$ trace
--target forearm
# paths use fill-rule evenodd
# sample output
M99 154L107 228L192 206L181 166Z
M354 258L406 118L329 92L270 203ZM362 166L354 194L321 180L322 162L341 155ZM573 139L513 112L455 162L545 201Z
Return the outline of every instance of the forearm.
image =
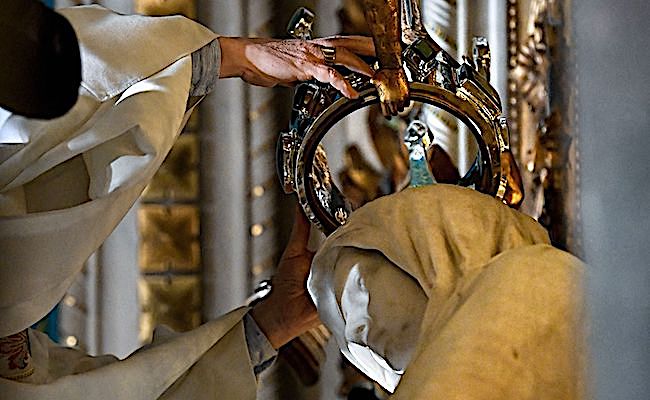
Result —
M239 77L243 76L246 71L250 69L245 53L246 46L256 41L243 38L231 37L219 37L210 43L192 53L192 79L190 95L196 97L206 95L212 91L219 78Z
M277 298L270 296L254 307L249 313L266 336L273 347L277 349L308 330L316 326L320 323L316 312L307 315L302 312L294 312L291 301ZM301 317L294 317L297 315Z
M217 38L221 48L221 64L218 78L240 77L244 75L250 63L247 61L246 52L246 46L254 42L248 39L236 37L222 37Z

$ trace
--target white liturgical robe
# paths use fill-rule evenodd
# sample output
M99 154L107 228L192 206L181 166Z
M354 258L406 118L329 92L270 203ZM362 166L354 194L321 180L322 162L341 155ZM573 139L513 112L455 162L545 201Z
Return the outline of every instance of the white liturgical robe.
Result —
M432 185L403 191L368 203L353 213L347 223L328 237L314 259L308 285L322 321L332 332L345 356L359 368L394 394L391 399L471 399L566 400L583 398L582 275L584 266L577 258L550 245L546 231L534 220L508 207L491 197L469 189L446 185Z
M187 105L192 76L191 53L214 40L215 34L201 25L183 17L164 17L122 16L96 6L60 10L74 28L80 44L82 67L82 82L77 103L65 116L49 121L32 120L0 111L0 337L21 331L40 319L58 303L91 253L96 250L128 211L165 157L189 116ZM109 356L93 358L74 350L56 347L37 332L30 331L34 374L19 382L0 378L0 398L5 399L142 399L169 398L188 399L243 399L255 397L255 379L248 356L242 319L246 309L240 309L186 334L154 338L154 344L121 361Z

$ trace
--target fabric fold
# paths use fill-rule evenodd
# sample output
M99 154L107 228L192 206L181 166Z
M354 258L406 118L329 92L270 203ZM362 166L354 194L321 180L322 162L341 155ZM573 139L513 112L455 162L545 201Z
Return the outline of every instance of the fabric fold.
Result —
M396 268L407 275L385 286L405 284L405 279L413 278L427 297L417 341L413 348L413 355L392 399L460 398L465 399L581 399L583 387L582 276L584 265L576 258L551 246L546 231L533 219L508 207L491 197L467 188L439 184L406 190L368 203L353 213L347 223L328 237L315 257L309 281L309 288L321 317L336 338L343 353L355 363L343 333L348 323L342 310L340 277L335 276L343 249L355 249L355 253L378 252L389 261L370 263L364 279L371 279L372 268ZM383 287L370 290L369 298L390 296L395 289ZM412 294L400 292L399 303L417 302ZM380 377L383 363L378 362L370 367ZM383 312L368 316L369 321L381 319ZM368 369L366 360L357 363ZM373 351L373 343L365 343Z
M156 18L118 15L97 6L62 10L79 36L86 86L80 88L80 96L72 110L62 117L50 121L34 120L15 115L9 116L0 130L0 137L23 137L27 142L0 161L0 249L3 255L0 259L0 272L4 288L0 293L0 337L19 332L39 320L59 301L87 258L96 250L128 211L166 156L192 110L186 110L192 70L190 52L212 41L215 35L204 27L184 17ZM70 204L63 208L47 207L47 202L36 212L30 209L29 194L43 199L65 197L73 192L83 194L66 201ZM39 185L39 180L48 172L55 172L65 167L70 177L65 185ZM115 96L102 101L90 93L88 89ZM76 189L88 180L88 193ZM67 168L76 157L82 157L84 161ZM124 58L134 51L143 51L136 57ZM167 48L170 42L173 53L158 48ZM121 93L130 86L130 93Z
M191 398L218 398L231 399L252 398L248 392L255 387L255 378L247 358L242 319L248 308L240 308L229 313L217 320L209 322L191 331L157 340L123 360L111 356L93 357L87 356L77 350L62 348L52 342L42 333L31 330L33 364L37 373L23 382L0 379L0 389L7 398L25 398L95 399L99 400L121 398L149 400L159 398L178 399L187 398L182 393L202 393L210 390L197 390L197 377L219 379L219 374L230 377L218 388L213 389L210 397L198 395ZM231 376L232 369L240 369L239 374Z
M182 16L153 17L137 15L122 16L100 6L92 5L56 10L71 22L79 39L82 62L82 85L100 101L104 101L121 93L135 83L160 71L174 62L211 42L216 36L212 31L196 22ZM99 71L111 71L107 74L97 73Z

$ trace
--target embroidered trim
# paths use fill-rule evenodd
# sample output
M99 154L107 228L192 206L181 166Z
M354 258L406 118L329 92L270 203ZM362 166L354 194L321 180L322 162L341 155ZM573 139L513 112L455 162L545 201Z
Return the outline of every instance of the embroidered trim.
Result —
M34 373L31 363L31 357L29 349L29 338L27 329L20 332L0 339L0 376L11 380L21 379Z
M20 374L12 376L2 376L2 378L15 381L18 381L33 375L34 371L35 371L33 367L30 366L29 369Z

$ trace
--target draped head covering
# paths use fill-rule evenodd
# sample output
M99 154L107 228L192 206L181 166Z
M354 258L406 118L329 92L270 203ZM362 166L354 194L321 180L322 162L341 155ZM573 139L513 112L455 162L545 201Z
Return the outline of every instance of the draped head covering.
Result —
M407 399L456 398L461 394L474 398L558 399L575 398L580 390L580 286L581 262L574 257L550 246L546 231L531 218L509 208L491 197L466 188L443 184L409 189L374 201L355 211L347 223L329 236L314 258L309 288L322 320L333 332L343 353L358 367L391 391L399 381L394 397ZM427 299L422 314L414 314L421 324L411 360L401 380L381 370L382 362L369 366L367 360L356 360L358 343L351 343L345 332L346 321L341 305L340 278L336 280L336 270L345 248L360 252L378 252L387 260L377 268L395 267L416 281ZM391 287L368 289L371 303L373 297L394 296L401 279ZM398 301L409 302L418 297L399 293ZM369 330L382 313L368 317Z

